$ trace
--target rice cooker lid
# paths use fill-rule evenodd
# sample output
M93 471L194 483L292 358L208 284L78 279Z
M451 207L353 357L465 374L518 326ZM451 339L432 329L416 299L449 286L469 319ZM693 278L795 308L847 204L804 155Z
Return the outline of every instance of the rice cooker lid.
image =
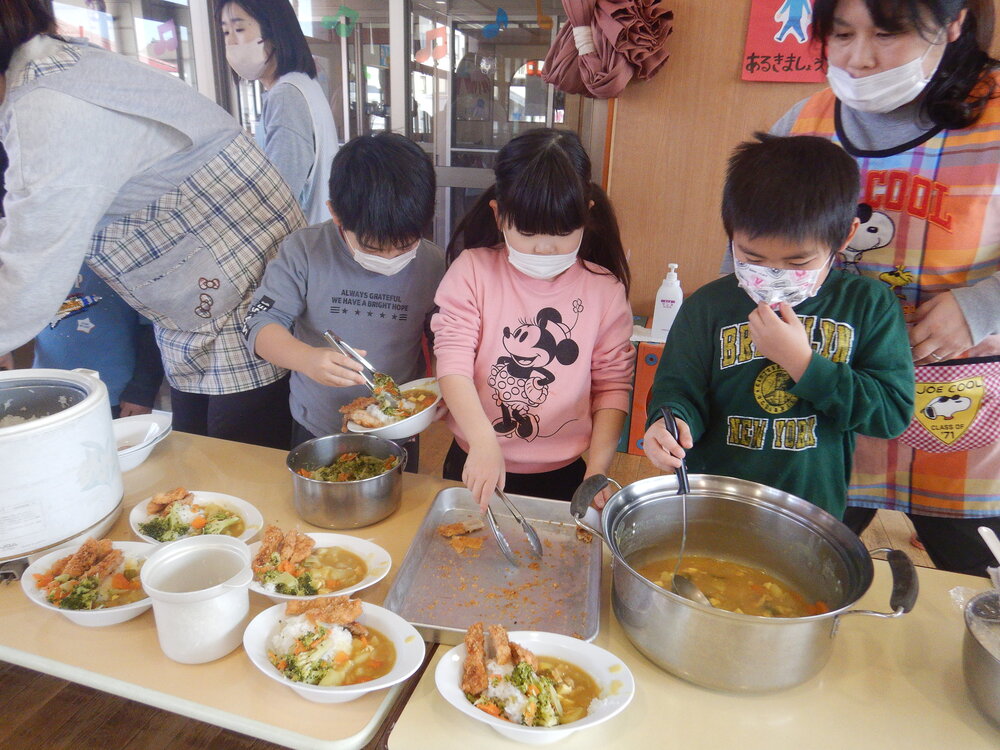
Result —
M107 389L98 378L87 371L69 371L40 369L15 371L0 373L0 437L56 422L69 416L70 411L80 411L101 398Z

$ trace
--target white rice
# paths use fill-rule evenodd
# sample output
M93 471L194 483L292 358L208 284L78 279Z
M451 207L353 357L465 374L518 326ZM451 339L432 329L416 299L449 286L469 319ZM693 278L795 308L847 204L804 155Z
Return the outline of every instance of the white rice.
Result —
M278 654L286 654L293 650L296 640L307 634L315 631L315 627L305 614L286 618L281 621L279 629L272 637L270 643L271 650ZM311 661L321 659L340 651L350 654L352 647L352 637L349 631L338 625L323 625L331 632L316 651L310 657Z
M500 665L490 660L487 664L487 673L490 677L487 689L482 693L482 697L499 700L504 707L504 711L508 718L516 724L521 724L524 711L527 706L528 700L526 696L512 684L507 679L514 669L511 665ZM501 674L504 679L496 680L492 679L494 674Z

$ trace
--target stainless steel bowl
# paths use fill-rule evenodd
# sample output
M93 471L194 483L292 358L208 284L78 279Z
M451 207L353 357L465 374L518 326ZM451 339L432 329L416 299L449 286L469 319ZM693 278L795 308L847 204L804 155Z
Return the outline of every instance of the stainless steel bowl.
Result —
M311 524L329 529L351 529L373 524L387 517L398 508L401 500L401 480L407 457L403 449L391 441L371 435L359 434L340 434L312 439L299 445L289 453L286 464L293 477L294 507L302 519ZM338 456L348 452L357 452L381 458L396 456L399 460L396 467L385 473L368 479L345 482L331 482L309 479L297 473L299 469L313 470L331 464Z
M1000 591L988 590L975 596L966 604L965 611L966 630L963 643L963 670L966 684L974 703L987 718L1000 728ZM989 649L984 641L992 645Z

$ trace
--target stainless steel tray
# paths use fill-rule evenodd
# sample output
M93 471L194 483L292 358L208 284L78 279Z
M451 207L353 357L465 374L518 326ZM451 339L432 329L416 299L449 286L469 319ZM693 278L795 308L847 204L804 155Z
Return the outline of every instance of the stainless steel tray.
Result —
M426 640L449 645L461 643L467 627L477 621L501 624L511 630L539 630L575 636L590 641L597 635L600 623L600 583L602 546L598 538L588 543L578 541L568 502L513 495L509 496L538 532L545 553L540 560L533 558L522 529L499 502L494 509L498 524L521 564L515 568L506 561L487 527L466 536L483 538L482 549L459 552L437 532L437 526L480 517L478 507L466 488L449 488L439 492L412 542L383 605L412 623Z

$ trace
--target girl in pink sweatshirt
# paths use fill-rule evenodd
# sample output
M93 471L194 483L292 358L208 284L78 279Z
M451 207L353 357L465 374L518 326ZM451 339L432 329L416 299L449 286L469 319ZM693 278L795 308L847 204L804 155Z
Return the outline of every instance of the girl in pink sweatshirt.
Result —
M591 181L590 161L576 134L540 128L513 139L498 154L495 167L496 185L485 192L457 227L448 249L449 267L434 299L440 310L432 319L437 372L455 438L444 465L443 478L464 481L484 510L496 486L518 494L567 499L586 476L608 471L628 409L633 368L632 317L627 298L629 272L612 207L605 192Z

